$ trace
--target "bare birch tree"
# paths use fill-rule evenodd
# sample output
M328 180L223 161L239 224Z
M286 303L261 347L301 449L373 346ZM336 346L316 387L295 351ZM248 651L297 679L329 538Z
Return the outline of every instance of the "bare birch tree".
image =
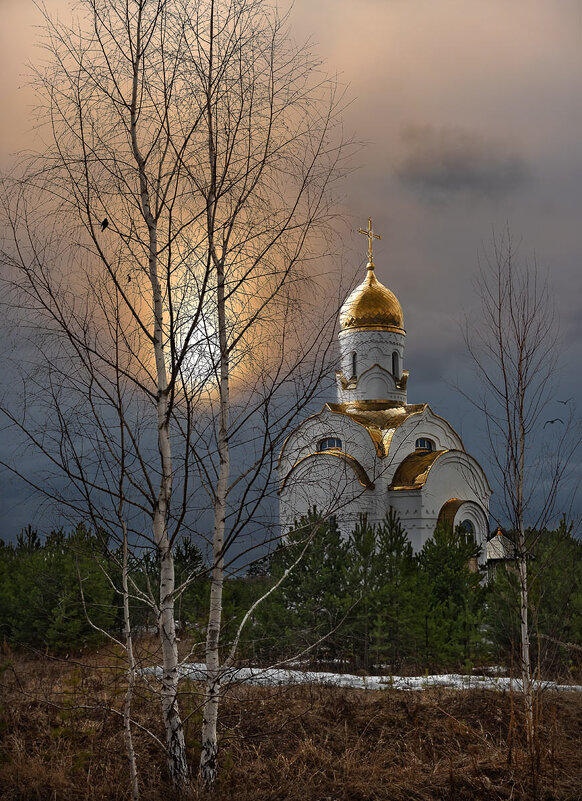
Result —
M187 790L191 779L178 700L179 665L174 602L185 586L176 586L173 547L181 532L199 532L212 517L212 583L206 646L207 673L201 770L208 786L216 777L222 587L233 545L253 520L273 485L274 456L285 432L317 391L334 319L317 304L318 326L310 327L307 306L298 314L310 263L326 249L329 186L339 173L338 104L333 85L323 76L311 54L290 44L282 20L259 0L81 0L71 26L45 18L46 65L36 72L43 144L2 187L5 218L3 254L10 303L19 311L18 335L28 334L30 370L25 367L22 394L10 393L3 404L8 420L46 460L47 480L25 477L33 486L128 544L155 547L159 562L159 596L141 592L157 615L162 660L161 701L168 771L174 785ZM230 451L234 441L246 452L246 461L233 477ZM123 584L123 598L139 591ZM66 483L49 480L59 470ZM238 409L233 415L233 383ZM129 648L130 677L135 663Z
M481 315L465 322L465 342L482 387L480 395L464 395L483 413L495 472L493 479L499 491L501 514L514 534L520 597L520 667L525 705L525 724L528 746L532 746L534 730L534 694L532 661L530 651L530 616L528 586L528 562L536 536L552 520L559 488L566 475L571 454L579 443L573 424L573 409L566 404L558 407L554 395L558 353L558 328L548 283L536 267L519 261L508 229L502 238L494 238L492 254L481 267L477 281L477 289L481 305Z

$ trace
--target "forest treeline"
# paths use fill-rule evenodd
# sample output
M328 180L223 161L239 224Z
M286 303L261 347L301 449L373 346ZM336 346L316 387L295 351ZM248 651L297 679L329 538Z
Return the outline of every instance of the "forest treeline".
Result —
M475 567L479 551L469 534L439 528L416 555L398 518L391 510L381 525L371 526L363 519L347 539L342 537L334 521L319 521L315 513L300 521L282 544L243 574L226 580L224 604L225 648L236 634L241 620L254 601L280 581L280 585L260 603L241 634L240 661L261 664L300 660L338 669L401 673L425 671L466 670L495 664L517 672L519 648L519 586L511 561L490 569L487 576ZM60 653L95 646L104 639L103 631L120 632L123 624L120 595L121 557L103 536L80 525L73 532L54 531L43 540L29 526L13 544L0 543L0 637L10 643ZM539 532L530 556L530 610L532 626L532 654L544 677L582 678L582 544L564 520L555 530ZM201 553L191 539L183 539L176 547L177 583L190 580L177 602L176 610L182 637L202 642L209 591L208 570ZM155 553L134 554L129 568L132 582L131 620L137 635L154 631L156 623L153 610L139 600L139 587L156 587L158 572Z

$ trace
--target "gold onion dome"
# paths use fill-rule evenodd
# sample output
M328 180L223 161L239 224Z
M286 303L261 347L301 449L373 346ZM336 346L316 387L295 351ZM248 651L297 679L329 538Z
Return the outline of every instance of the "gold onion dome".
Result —
M366 279L348 296L340 311L340 330L362 329L392 331L404 334L402 309L395 295L376 279L373 262L368 262Z

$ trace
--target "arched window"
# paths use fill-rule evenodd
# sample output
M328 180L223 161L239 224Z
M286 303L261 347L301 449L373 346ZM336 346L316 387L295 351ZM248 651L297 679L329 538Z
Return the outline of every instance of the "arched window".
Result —
M357 376L357 356L356 352L352 352L352 376Z
M318 444L318 451L337 450L342 450L342 441L338 438L333 437L329 437L321 440Z
M417 450L435 451L435 444L432 440L423 437L416 440L415 446Z
M468 519L464 519L459 525L460 528L463 533L474 541L475 541L475 527L472 521ZM469 570L473 573L477 573L479 569L478 558L474 556L468 560L468 566Z
M394 351L392 355L392 373L395 378L399 378L400 376L399 355L397 351Z
M460 524L461 527L465 533L473 535L475 534L475 528L473 524L469 519L464 519Z

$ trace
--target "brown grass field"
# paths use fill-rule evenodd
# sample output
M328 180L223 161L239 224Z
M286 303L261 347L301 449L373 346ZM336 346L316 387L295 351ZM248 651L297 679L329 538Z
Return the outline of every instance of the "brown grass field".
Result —
M234 687L228 691L222 707L221 725L220 778L213 799L240 801L423 801L430 799L565 799L582 800L582 693L544 693L538 698L535 753L526 752L521 723L521 698L516 694L482 691L433 690L420 692L384 691L378 692L319 687L252 688ZM4 647L0 683L0 797L5 801L97 801L130 799L120 708L123 704L125 675L122 657L104 651L75 659L55 660L45 655L12 652ZM166 782L162 749L145 729L161 738L156 686L140 680L133 708L135 737L142 801L177 799ZM200 685L184 683L181 702L192 766L198 762L200 720ZM209 796L196 786L192 798L204 799Z

